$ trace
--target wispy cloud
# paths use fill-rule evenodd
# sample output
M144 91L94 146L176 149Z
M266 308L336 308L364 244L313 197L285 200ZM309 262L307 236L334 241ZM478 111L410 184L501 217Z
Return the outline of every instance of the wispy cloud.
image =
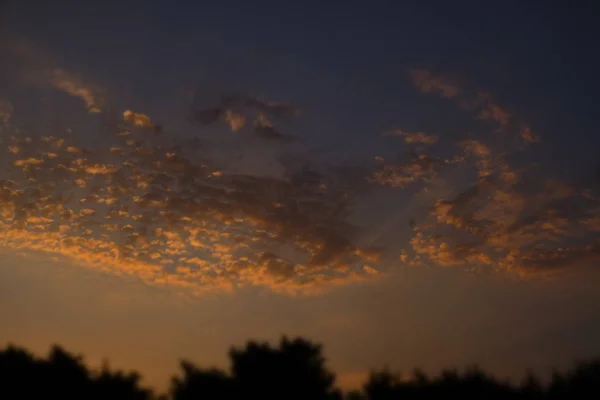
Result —
M520 134L521 138L527 143L533 143L538 142L540 141L539 137L528 127L526 126L521 129Z
M16 78L29 85L40 86L50 86L65 93L78 98L83 101L88 111L92 113L96 113L100 111L102 107L102 99L99 97L102 90L98 85L92 83L79 74L72 72L58 61L38 47L29 41L25 40L8 39L0 43L1 49L6 57L11 57L18 65L18 70L14 72Z
M100 112L101 107L101 103L97 96L94 89L88 84L87 84L78 76L59 68L56 68L52 70L49 82L56 88L63 91L68 94L79 98L84 102L89 112L94 113Z
M399 129L393 129L393 130L386 132L385 135L390 136L400 136L404 138L404 142L408 144L421 144L428 145L436 143L437 137L428 134L424 132L411 132Z
M236 132L243 128L246 124L246 117L242 114L236 113L230 110L226 110L223 118L229 125L232 131Z
M478 118L482 120L490 120L495 122L501 125L508 125L510 121L510 114L500 106L494 102L490 94L484 93L477 93L476 100L473 105L475 108L479 109L478 114Z
M268 141L277 141L288 142L293 141L291 137L280 132L275 126L272 119L286 119L300 115L300 110L288 104L279 102L265 101L254 97L236 94L222 97L215 106L207 107L199 107L194 103L192 113L194 119L198 122L205 125L212 124L219 122L225 122L233 132L243 131L248 124L247 122L253 120L253 122L249 128L251 133L255 136Z
M442 76L436 75L429 71L422 69L411 69L409 72L413 82L417 89L424 93L438 92L442 96L446 98L453 98L457 96L461 93L460 87L450 79Z
M7 100L0 98L0 123L7 124L10 120L12 116L13 112L13 107L11 103Z
M474 113L476 119L494 123L504 128L509 128L513 130L517 130L516 122L511 114L503 107L495 101L491 94L486 92L470 90L457 82L458 80L423 69L411 69L409 72L411 79L416 89L423 93L437 93L443 98L456 102L460 108ZM534 143L539 141L539 137L534 134L530 127L522 131L521 136L526 143Z

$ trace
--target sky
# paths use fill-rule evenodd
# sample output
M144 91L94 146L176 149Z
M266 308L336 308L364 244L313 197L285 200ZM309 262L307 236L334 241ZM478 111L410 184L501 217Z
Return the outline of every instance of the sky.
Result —
M3 153L0 198L0 343L14 342L42 353L58 342L98 365L105 358L116 366L141 370L147 384L164 389L182 356L202 365L225 366L228 347L250 339L277 340L282 334L301 335L324 344L325 354L343 387L357 387L371 368L385 366L406 371L418 366L429 372L477 363L498 375L517 378L529 367L542 374L600 354L600 298L598 294L600 247L600 194L598 188L596 96L600 88L593 1L568 6L539 1L490 4L472 1L336 2L216 1L197 2L123 1L118 2L6 0L0 4L0 148Z

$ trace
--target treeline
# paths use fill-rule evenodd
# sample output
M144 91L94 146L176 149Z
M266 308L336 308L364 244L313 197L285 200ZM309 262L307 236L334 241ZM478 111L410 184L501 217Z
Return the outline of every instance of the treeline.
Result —
M531 373L519 385L499 380L475 367L463 371L447 370L432 378L417 370L407 377L396 375L386 370L373 371L359 392L344 393L336 387L334 373L327 368L321 346L301 338L291 339L284 337L277 346L250 341L242 348L232 348L229 353L231 365L229 371L212 368L201 368L188 361L181 361L181 370L171 380L168 394L158 394L141 385L139 373L113 370L107 365L98 370L91 370L81 358L55 345L46 358L37 357L25 349L9 346L0 351L0 399L120 399L143 400L158 399L188 400L237 399L288 400L343 400L446 399L452 396L463 399L600 399L600 361L581 363L565 373L555 373L549 382L544 384Z

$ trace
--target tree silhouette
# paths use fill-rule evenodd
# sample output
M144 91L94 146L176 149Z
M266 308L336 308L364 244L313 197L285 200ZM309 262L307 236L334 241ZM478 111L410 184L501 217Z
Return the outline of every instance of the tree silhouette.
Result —
M232 363L231 373L244 393L253 393L264 399L279 399L283 397L290 399L308 399L321 400L338 398L339 394L334 388L335 375L325 367L325 360L321 353L321 346L300 338L291 340L283 336L277 348L272 348L267 344L261 344L254 342L248 343L244 349L231 349L230 356Z
M95 379L93 383L93 399L121 399L142 400L154 398L152 391L140 387L140 383L141 375L136 372L126 373L122 371L111 371L106 364L100 373Z
M567 399L600 399L600 360L582 362L564 373L555 372L546 385L530 371L518 385L500 381L475 366L460 372L456 370L443 370L438 376L429 376L416 369L411 376L396 375L387 369L373 370L361 390L344 394L335 387L335 375L326 367L321 346L301 338L290 339L283 337L277 346L250 340L243 348L231 348L229 355L231 365L229 371L198 367L188 361L181 361L179 374L172 377L168 395L160 396L141 386L139 373L113 370L106 364L98 371L91 370L84 362L82 357L68 352L61 347L54 346L46 358L37 357L23 348L9 346L0 351L0 399L36 399L55 398L71 400L91 399L144 400L158 399L165 400L259 399L314 400L395 400L460 398L465 399L525 399L544 400Z
M321 346L300 338L290 340L284 336L276 349L267 343L248 342L243 349L232 348L229 353L231 364L230 375L216 369L206 370L194 366L188 362L182 362L183 376L172 378L171 394L173 398L178 400L198 398L208 399L235 396L242 398L279 399L305 399L324 400L341 398L340 392L334 388L335 375L325 367L325 360L321 353Z
M238 389L236 383L233 378L223 371L214 368L210 369L201 369L186 361L180 363L183 373L183 377L172 377L170 393L173 399L184 400L200 399L211 400L234 398L238 395Z
M581 362L573 369L562 376L556 372L554 375L548 390L548 397L552 399L561 398L600 398L600 360L588 362Z
M83 362L82 357L73 355L56 345L52 348L47 359L38 358L27 351L10 345L4 350L0 352L0 399L35 399L39 398L82 399L98 400L103 399L115 399L148 400L153 398L152 391L139 387L139 375L135 373L126 374L120 371L111 372L106 365L99 374L92 373Z
M544 399L544 389L543 385L538 378L534 375L532 371L528 371L526 376L522 382L519 388L522 398L531 399Z

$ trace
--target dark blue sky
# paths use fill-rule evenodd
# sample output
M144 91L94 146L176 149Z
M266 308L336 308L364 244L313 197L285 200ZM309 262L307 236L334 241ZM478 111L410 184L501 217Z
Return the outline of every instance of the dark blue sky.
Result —
M307 110L307 118L295 126L302 136L319 139L331 146L339 145L341 138L351 153L368 145L365 139L393 126L430 131L447 131L454 121L440 110L434 100L416 99L406 76L406 68L417 67L454 75L470 86L492 93L499 102L529 123L544 136L552 152L559 146L563 157L589 161L597 149L594 101L600 85L596 75L599 63L596 47L594 19L599 7L593 2L577 2L577 6L538 1L524 2L431 1L327 2L225 1L214 2L162 1L88 2L63 0L54 2L16 1L8 5L10 34L30 39L66 66L83 73L108 88L122 101L148 110L162 120L184 114L181 90L199 87L205 89L241 88L274 99L287 99Z

